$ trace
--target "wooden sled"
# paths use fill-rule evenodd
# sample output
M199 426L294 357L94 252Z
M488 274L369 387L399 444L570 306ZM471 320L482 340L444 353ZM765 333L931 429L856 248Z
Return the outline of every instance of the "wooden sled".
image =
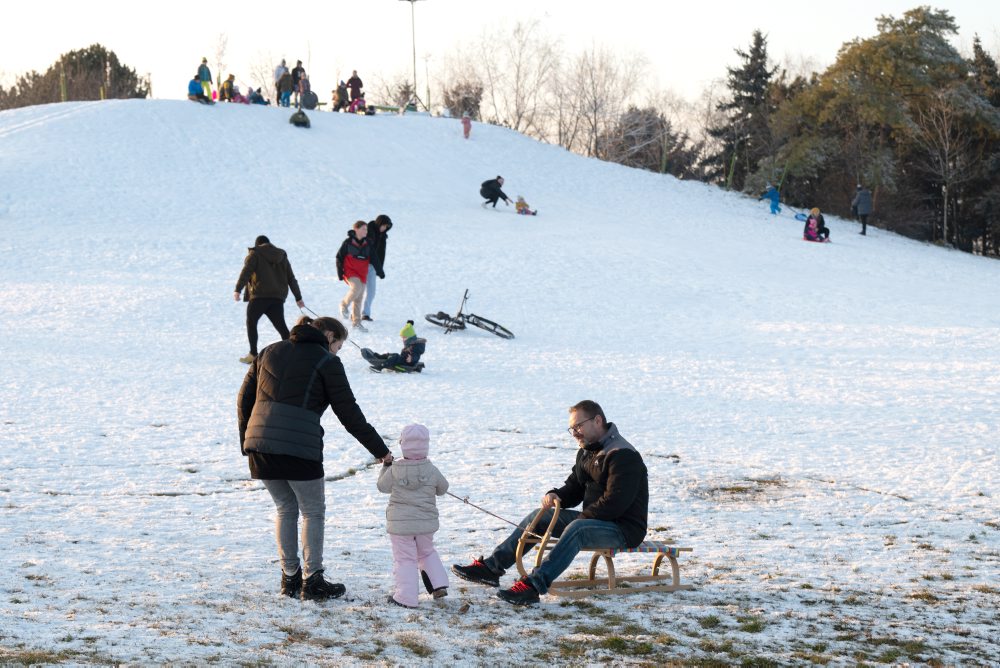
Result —
M677 547L660 541L645 541L636 547L620 549L597 548L591 549L585 548L580 551L592 553L587 579L564 579L555 581L550 585L549 594L569 598L582 598L593 595L626 594L653 592L669 592L694 589L693 584L681 584L678 557L685 552L692 552L693 548ZM537 568L544 559L546 551L552 549L559 541L552 534L560 512L560 503L556 501L552 518L544 533L540 535L535 530L546 510L539 511L519 539L515 555L515 564L521 577L526 577L529 573L523 565L523 555L533 546L537 546L533 567ZM646 553L655 555L650 574L624 577L617 576L613 557L624 553ZM602 558L605 564L607 573L606 577L597 577L597 567ZM665 558L670 563L670 573L660 573L660 566Z

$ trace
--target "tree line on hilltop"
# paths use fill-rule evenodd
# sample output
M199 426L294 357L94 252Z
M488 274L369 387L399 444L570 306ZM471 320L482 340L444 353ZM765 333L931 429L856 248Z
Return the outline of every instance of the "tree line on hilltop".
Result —
M774 183L787 205L849 216L856 183L866 185L874 194L875 210L870 223L914 238L947 244L968 252L1000 257L1000 70L976 36L971 56L962 56L947 40L959 32L951 13L924 6L905 12L902 18L877 17L877 35L844 43L834 63L824 71L799 76L769 62L766 35L754 30L748 49L736 49L738 65L728 68L722 96L709 89L700 104L690 104L667 92L647 93L640 102L645 63L638 56L624 56L596 45L576 55L567 54L534 23L516 23L512 30L492 29L470 46L458 47L446 64L437 94L448 113L499 125L587 156L688 179L707 182L755 195ZM67 100L147 97L151 85L100 44L65 54L42 75L31 71L8 89L0 88L0 109ZM379 80L369 91L376 104L405 105L416 97L408 76L391 81ZM251 67L267 91L267 68ZM220 60L225 50L224 36L220 36Z

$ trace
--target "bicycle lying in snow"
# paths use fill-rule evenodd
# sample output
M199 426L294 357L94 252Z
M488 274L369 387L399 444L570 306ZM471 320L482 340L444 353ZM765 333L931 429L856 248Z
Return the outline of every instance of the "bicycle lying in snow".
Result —
M446 334L452 331L465 329L467 324L480 328L497 336L506 339L514 339L514 333L493 321L472 313L463 313L470 292L466 289L457 314L452 316L442 311L432 314L428 314L424 317L428 322L444 328Z

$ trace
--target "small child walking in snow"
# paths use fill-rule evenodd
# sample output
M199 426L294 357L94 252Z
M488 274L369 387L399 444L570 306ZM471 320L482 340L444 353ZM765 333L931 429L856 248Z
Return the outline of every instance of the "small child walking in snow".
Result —
M471 119L468 112L464 112L461 119L462 126L465 140L469 138L471 130Z
M447 595L448 579L447 573L433 544L433 535L439 527L438 514L435 497L445 495L449 483L427 457L429 449L429 431L424 425L410 424L403 428L399 441L403 457L383 466L377 484L378 491L391 494L386 511L387 531L390 535L394 561L393 570L395 585L394 594L389 596L388 602L405 607L416 607L418 603L418 570L428 592L436 599Z
M526 215L537 215L537 210L531 210L528 204L523 197L519 195L515 203L516 211L517 214Z

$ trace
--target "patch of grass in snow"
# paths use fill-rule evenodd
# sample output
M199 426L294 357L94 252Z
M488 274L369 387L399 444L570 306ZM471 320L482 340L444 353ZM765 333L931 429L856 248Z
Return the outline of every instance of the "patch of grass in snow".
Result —
M714 654L734 654L734 644L732 640L725 639L727 640L718 641L711 639L703 639L698 644L699 649L704 652Z
M0 665L7 666L32 666L59 663L87 658L87 655L70 650L63 650L55 652L46 650L19 650L0 648ZM98 657L92 657L96 661Z
M1000 588L994 587L989 585L981 584L977 584L972 587L972 590L981 593L995 595L1000 595Z
M763 617L759 615L750 615L748 616L736 617L739 624L739 630L748 633L760 633L766 627L766 623Z
M699 618L698 622L701 627L705 629L709 629L718 627L721 623L720 618L716 615L707 615L707 616Z
M587 650L586 646L580 642L564 640L560 640L558 643L559 658L564 659L570 659L583 657L586 654Z
M864 641L867 645L873 645L875 653L874 660L880 663L897 663L902 657L915 658L927 650L927 644L920 640L903 640L892 637L873 636Z
M943 600L928 589L924 589L911 594L906 597L915 600L919 600L929 604L933 604L941 602Z
M407 633L397 635L400 646L408 650L417 656L424 658L431 656L434 652L432 648L421 640L419 635L415 634Z

